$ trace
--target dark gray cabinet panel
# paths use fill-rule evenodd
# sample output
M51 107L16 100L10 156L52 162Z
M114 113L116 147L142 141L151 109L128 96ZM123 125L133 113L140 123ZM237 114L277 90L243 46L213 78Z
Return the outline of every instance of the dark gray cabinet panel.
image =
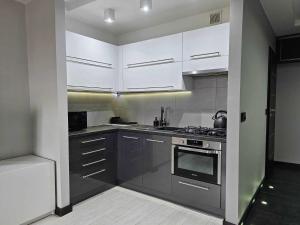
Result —
M87 135L83 137L81 136L70 138L69 144L70 178L70 193L71 203L73 204L77 203L112 187L116 184L116 176L117 170L116 135L115 133L110 133L106 134L99 134Z
M154 135L145 135L144 139L143 152L143 163L144 167L143 168L143 186L148 189L158 192L169 194L171 193L171 137L166 137Z
M220 186L202 182L184 178L172 175L172 193L177 199L175 200L189 206L200 209L207 210L207 208L221 208L221 190Z
M118 179L119 183L124 184L129 184L138 186L142 186L142 168L143 164L142 147L142 135L134 132L120 132L118 136Z

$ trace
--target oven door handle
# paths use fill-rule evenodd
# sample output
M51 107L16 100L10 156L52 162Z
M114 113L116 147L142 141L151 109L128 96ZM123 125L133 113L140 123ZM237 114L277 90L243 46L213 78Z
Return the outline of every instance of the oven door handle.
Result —
M180 146L174 146L173 149L176 148L180 150L182 150L194 152L208 154L219 154L217 155L221 154L221 151L215 150L208 150L196 148L192 148Z

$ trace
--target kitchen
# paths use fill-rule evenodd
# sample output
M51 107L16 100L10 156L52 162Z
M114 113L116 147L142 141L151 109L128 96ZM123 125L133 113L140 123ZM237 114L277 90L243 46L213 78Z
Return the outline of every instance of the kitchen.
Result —
M0 176L3 184L1 188L0 223L5 225L26 224L176 224L247 224L245 220L258 194L265 177L266 132L267 126L266 116L269 61L269 48L276 49L275 34L260 0L171 1L141 0L122 1L88 0L3 0L0 7L1 29L1 71L1 120L6 128L1 134Z

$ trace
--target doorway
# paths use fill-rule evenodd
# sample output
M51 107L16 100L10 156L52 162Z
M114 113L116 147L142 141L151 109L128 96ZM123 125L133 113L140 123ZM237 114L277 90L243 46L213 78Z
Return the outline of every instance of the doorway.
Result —
M268 96L266 114L267 123L266 144L266 153L265 174L266 178L270 177L273 171L274 162L275 148L275 129L276 107L276 96L277 74L277 56L274 50L270 47L269 50L269 55L268 88Z

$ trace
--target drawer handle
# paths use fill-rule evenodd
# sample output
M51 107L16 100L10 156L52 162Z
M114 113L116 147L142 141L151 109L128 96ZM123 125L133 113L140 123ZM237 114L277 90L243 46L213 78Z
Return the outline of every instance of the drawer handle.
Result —
M122 136L123 138L128 139L138 140L140 138L136 137L124 136Z
M94 142L106 140L106 138L100 138L98 139L94 139L85 141L81 141L82 145L83 144Z
M101 149L88 152L86 152L82 153L83 156L95 153L103 151L107 150L105 149L107 148L103 148Z
M151 139L146 139L146 141L151 142L160 143L164 143L164 141L157 140Z
M89 163L85 164L82 164L83 167L85 167L99 163L106 161L105 157L104 159L103 159Z
M191 187L197 188L203 190L208 191L209 189L209 188L196 185L195 185L188 183L180 181L177 183Z
M213 53L208 53L193 55L189 57L193 60L201 59L210 58L217 57L221 56L220 52L211 52Z
M83 176L81 177L84 179L85 179L92 176L102 173L106 171L106 169L104 169L99 171Z
M176 61L175 60L174 58L169 58L167 59L157 60L144 62L131 64L126 65L129 67L127 68L132 68L139 67L148 66L162 64L172 63Z

